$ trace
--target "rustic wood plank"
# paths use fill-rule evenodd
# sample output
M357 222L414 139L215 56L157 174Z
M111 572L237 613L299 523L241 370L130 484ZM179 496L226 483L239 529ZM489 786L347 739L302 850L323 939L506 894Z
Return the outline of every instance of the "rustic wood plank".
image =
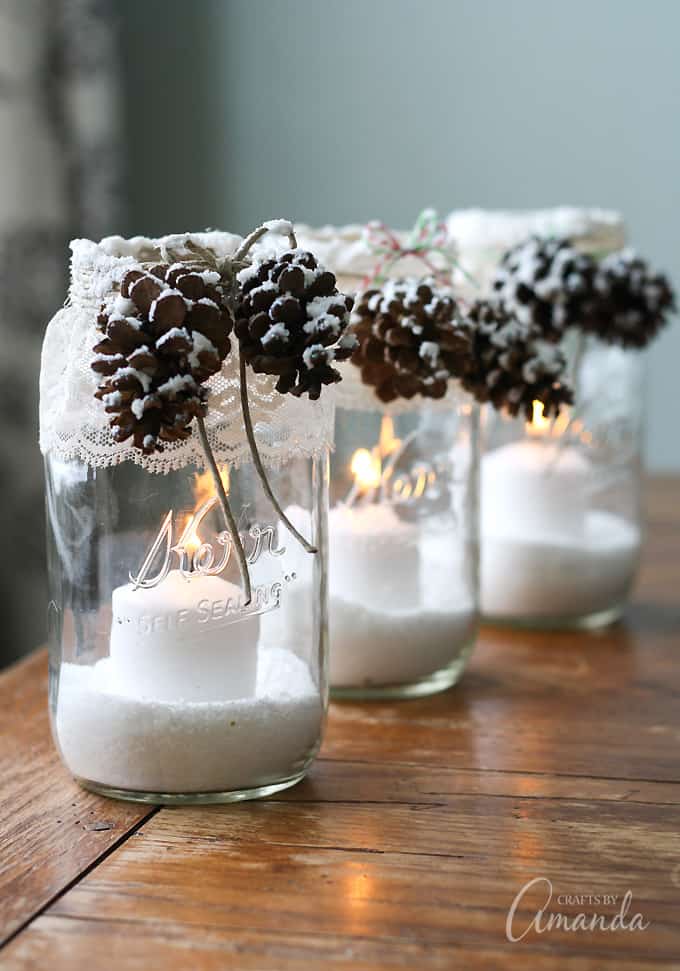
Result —
M4 953L3 971L33 971L47 967L52 971L72 971L76 968L95 968L99 971L148 971L152 968L164 968L170 971L224 971L231 968L241 971L322 971L391 971L396 968L423 971L519 971L655 971L665 967L677 967L677 963L662 963L646 955L627 955L623 965L621 955L598 954L594 947L590 955L570 953L542 941L531 945L531 951L519 944L490 945L485 934L480 938L464 931L450 945L402 939L373 939L316 934L296 935L281 927L277 932L247 931L201 926L192 934L185 924L123 922L92 919L85 921L44 916L35 921L30 933L15 941Z
M453 692L405 703L390 702L367 704L334 704L323 750L325 758L372 760L378 751L382 760L471 769L667 781L677 781L679 732L677 696L677 661L680 648L680 610L671 607L665 612L632 609L625 627L596 634L538 634L490 629L483 630L466 676Z
M660 519L652 519L635 598L622 623L603 631L544 633L483 627L466 675L454 690L432 698L403 702L334 705L323 750L324 757L368 761L377 750L383 760L471 769L650 780L679 781L678 750L680 727L677 704L680 639L680 486L676 478L668 487L655 490L667 504ZM664 519L674 509L674 519Z
M680 512L678 479L651 482L649 539L634 605L622 625L600 634L532 634L486 629L463 682L448 694L413 702L333 705L323 756L305 783L269 802L230 807L162 809L64 893L56 880L53 903L1 952L2 970L50 968L235 968L286 971L307 967L350 969L408 968L525 969L536 971L633 971L680 966L680 839L677 826L678 785L680 604ZM571 932L558 928L511 945L505 938L505 918L514 895L534 876L549 877L557 895L633 893L633 905L651 925L643 932ZM37 870L47 865L49 842L59 836L34 824ZM51 755L52 790L72 785ZM527 923L541 901L529 896L519 912ZM552 909L574 918L581 906L553 903ZM25 787L34 767L22 739ZM135 813L134 807L96 800L111 815L112 807ZM45 720L39 745L51 753ZM81 849L61 846L61 852L73 860ZM612 917L616 906L594 908Z
M680 784L526 773L429 767L397 762L384 763L340 761L321 758L313 766L308 777L299 785L278 795L277 800L299 802L380 804L387 803L457 805L460 796L492 796L501 798L546 799L570 799L592 803L600 800L674 806L680 805Z
M47 653L41 650L2 674L0 697L0 777L2 784L0 803L0 942L12 934L153 811L149 808L111 801L86 792L73 782L61 765L50 735L47 701Z
M553 929L545 946L582 957L617 955L624 959L672 961L680 950L679 889L670 877L680 857L676 808L621 802L597 803L543 799L504 800L485 796L460 797L451 805L381 805L379 813L373 805L267 803L226 808L163 810L50 908L48 917L76 921L84 934L94 933L99 915L123 929L135 925L184 927L186 940L200 940L206 927L224 932L306 935L408 944L417 942L439 948L475 947L506 950L505 921L513 896L533 876L546 876L554 882L554 894L633 892L634 905L651 924L644 932L579 934ZM544 897L536 895L522 909L521 928ZM558 909L574 917L582 908L566 905ZM532 944L543 947L543 938L533 934ZM118 955L127 964L125 945L121 944ZM9 955L22 953L21 938ZM598 910L614 915L615 906Z

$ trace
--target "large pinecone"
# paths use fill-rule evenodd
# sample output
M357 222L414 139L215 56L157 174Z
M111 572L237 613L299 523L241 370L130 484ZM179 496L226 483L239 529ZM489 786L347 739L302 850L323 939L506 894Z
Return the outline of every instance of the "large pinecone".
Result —
M409 399L418 394L431 398L442 398L446 393L449 379L458 373L469 352L470 337L462 325L456 301L449 295L437 289L432 280L389 280L380 288L370 288L358 296L352 317L352 330L360 343L351 360L361 369L362 382L373 387L378 398L386 403L401 397Z
M648 344L667 321L668 315L675 310L675 295L666 276L651 269L648 263L630 249L608 255L598 266L595 278L596 299L591 313L583 322L584 329L596 335L605 341L627 347L641 348Z
M235 313L235 331L240 343L240 353L255 372L279 376L276 388L280 393L290 393L297 396L307 393L310 399L318 399L323 386L339 381L342 377L332 364L348 359L357 343L347 331L353 299L337 291L335 275L318 264L313 254L300 249L288 251L277 257L255 262L237 275L239 289Z
M205 265L159 264L149 269L130 269L122 280L119 294L102 307L96 323L105 336L96 346L92 369L102 377L96 394L112 417L110 421L114 439L119 442L132 438L134 446L147 454L163 451L163 444L186 439L191 433L190 425L194 417L205 417L208 391L204 384L210 376L218 372L230 350L230 337L233 321L218 274Z
M564 356L556 346L541 339L540 331L534 326L511 317L501 305L486 301L476 301L469 310L468 325L471 338L471 351L467 366L461 376L461 384L481 402L490 402L499 410L503 409L514 415L523 414L529 421L532 417L534 400L542 401L545 415L558 414L561 406L572 402L573 396L570 389L560 382L567 363Z
M596 264L593 258L574 249L566 239L544 238L533 236L505 253L496 271L492 282L494 299L501 302L510 314L522 323L538 327L544 339L557 342L561 339L566 329L573 325L580 326L591 311Z

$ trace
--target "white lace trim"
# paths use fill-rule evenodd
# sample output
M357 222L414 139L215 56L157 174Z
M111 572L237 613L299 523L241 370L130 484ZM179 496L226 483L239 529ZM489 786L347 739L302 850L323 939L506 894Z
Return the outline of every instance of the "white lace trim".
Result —
M447 221L449 231L459 247L460 265L477 283L474 287L460 271L454 275L454 282L469 299L488 294L496 267L505 251L523 242L531 235L565 237L580 251L595 254L607 254L623 248L626 242L625 226L621 215L614 211L563 206L544 210L499 210L469 209L452 211Z
M454 211L448 216L447 225L457 252L457 260L464 273L454 268L453 282L459 295L471 300L485 294L498 261L505 251L533 234L564 236L570 239L578 248L590 253L609 253L622 248L627 240L622 216L613 211L562 206L547 210L507 211L472 209ZM338 283L345 292L354 292L359 289L363 278L371 273L377 259L366 241L363 227L357 225L313 227L297 224L295 229L300 245L310 248L338 278ZM390 276L424 276L428 274L420 260L410 257L390 268ZM408 234L394 229L395 236L404 242ZM476 280L476 287L466 273Z
M162 248L170 247L175 255L192 258L185 245L189 239L224 256L234 252L242 238L226 233L211 232L170 236L157 239L109 237L97 243L87 240L72 241L71 285L67 304L49 321L43 345L40 384L40 447L43 454L54 453L63 458L77 458L93 467L107 467L130 461L160 475L190 465L204 467L205 460L196 434L183 442L167 444L164 452L147 456L127 443L116 443L111 436L107 415L101 402L94 397L99 377L91 370L92 349L99 338L95 318L103 300L134 262L161 260ZM310 457L321 454L333 444L334 396L326 391L317 402L275 392L275 378L248 373L248 385L253 423L262 461L270 468L278 467L295 456ZM239 400L238 352L235 340L220 373L206 382L211 392L206 427L217 461L234 466L250 459Z

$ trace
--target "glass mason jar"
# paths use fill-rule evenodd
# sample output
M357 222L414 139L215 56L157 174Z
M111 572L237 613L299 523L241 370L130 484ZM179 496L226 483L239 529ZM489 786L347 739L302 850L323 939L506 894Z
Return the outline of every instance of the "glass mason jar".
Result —
M563 345L570 363L575 402L554 421L545 420L537 403L531 423L505 417L485 407L482 422L483 457L481 463L480 582L482 614L490 621L523 626L558 628L593 628L615 621L624 609L636 575L641 544L641 472L644 359L640 353L605 344L596 339L569 334Z
M246 607L235 556L209 472L195 474L187 468L157 476L129 462L106 468L94 468L78 460L46 456L50 598L50 697L53 733L65 765L83 786L108 795L153 802L220 802L262 796L296 783L304 774L319 747L327 702L325 574L328 459L294 458L269 477L276 494L305 527L320 550L314 555L299 553L294 539L275 517L249 462L222 472L248 560L253 601ZM290 597L306 620L303 634L297 625L294 637L284 623Z
M336 450L331 460L331 510L329 516L329 586L330 678L332 695L339 698L409 697L442 691L458 681L474 644L477 622L477 519L478 409L468 396L454 388L443 402L402 402L404 410L384 409L372 394L373 410L339 406L336 412Z

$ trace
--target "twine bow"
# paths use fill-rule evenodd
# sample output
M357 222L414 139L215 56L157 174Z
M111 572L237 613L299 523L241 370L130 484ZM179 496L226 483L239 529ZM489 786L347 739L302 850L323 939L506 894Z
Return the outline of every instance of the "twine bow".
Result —
M443 286L451 286L452 269L458 265L454 255L454 246L445 222L440 220L434 209L424 209L419 215L413 228L403 243L383 221L370 221L364 229L364 239L369 249L377 260L372 272L366 276L362 282L363 287L384 282L393 266L405 257L414 257L421 260L435 280ZM437 266L431 258L436 254L443 260L444 266Z

